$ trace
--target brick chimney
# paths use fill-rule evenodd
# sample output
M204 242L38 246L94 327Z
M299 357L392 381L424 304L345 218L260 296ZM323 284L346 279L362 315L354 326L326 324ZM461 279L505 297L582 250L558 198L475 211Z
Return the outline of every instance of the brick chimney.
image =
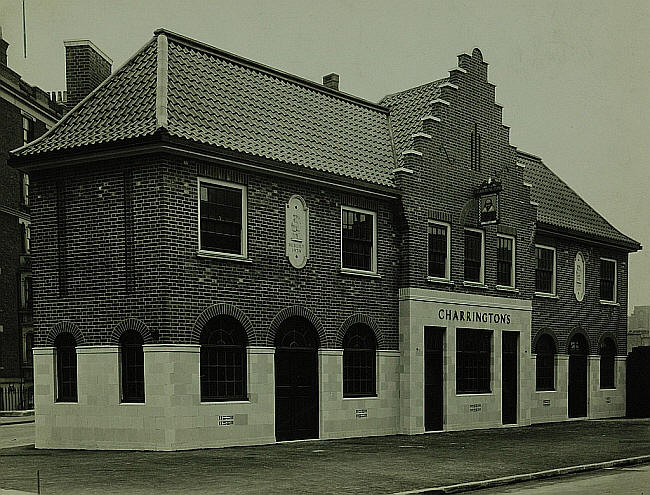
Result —
M112 60L92 42L88 40L70 40L64 42L66 53L66 69L67 107L72 108L91 92L111 74Z
M0 25L0 65L8 66L7 65L8 60L7 57L7 49L9 45L9 43L2 38L2 29Z
M328 88L339 91L339 79L340 79L339 75L335 73L333 73L323 76L323 85Z

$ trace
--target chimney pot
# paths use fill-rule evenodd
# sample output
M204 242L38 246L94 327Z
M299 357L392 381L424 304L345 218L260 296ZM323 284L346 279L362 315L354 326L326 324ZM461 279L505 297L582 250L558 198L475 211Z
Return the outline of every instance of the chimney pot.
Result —
M328 88L339 91L339 82L340 78L338 74L334 73L333 73L323 76L323 85Z

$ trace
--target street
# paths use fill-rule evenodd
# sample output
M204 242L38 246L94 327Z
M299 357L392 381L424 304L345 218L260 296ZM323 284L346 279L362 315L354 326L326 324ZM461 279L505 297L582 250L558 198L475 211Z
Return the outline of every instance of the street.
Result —
M519 484L491 489L476 491L477 495L515 494L522 495L549 495L553 494L586 495L604 495L608 494L643 495L650 495L650 465L644 465L606 469L578 475Z

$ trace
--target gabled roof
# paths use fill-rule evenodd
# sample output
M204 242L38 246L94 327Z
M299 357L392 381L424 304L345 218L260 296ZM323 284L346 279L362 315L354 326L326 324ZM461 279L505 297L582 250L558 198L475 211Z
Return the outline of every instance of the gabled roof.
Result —
M58 125L40 139L14 152L17 156L44 156L51 152L76 149L148 136L160 129L174 137L201 144L294 165L393 188L394 157L390 135L387 109L378 105L250 61L165 30L159 30L151 41L68 114Z
M531 201L538 203L537 214L537 219L540 224L603 241L611 241L628 249L637 250L641 248L638 242L620 232L590 206L572 189L545 165L540 158L518 151L517 158L518 162L524 166L524 179L531 184Z
M422 130L421 118L431 114L431 102L440 96L441 91L439 86L450 79L445 78L431 82L400 92L385 96L379 103L389 108L391 113L391 122L396 155L401 158L401 153L413 147L412 135Z

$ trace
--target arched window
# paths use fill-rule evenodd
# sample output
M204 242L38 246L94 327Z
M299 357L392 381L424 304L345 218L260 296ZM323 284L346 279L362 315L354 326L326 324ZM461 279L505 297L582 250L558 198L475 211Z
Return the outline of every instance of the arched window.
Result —
M376 352L377 344L374 334L370 328L363 324L355 324L348 329L343 340L343 397L361 397L376 396Z
M616 346L611 338L606 338L601 342L600 349L600 389L611 389L615 388L615 364Z
M536 346L536 391L550 391L555 390L555 361L556 347L554 341L550 335L544 334L539 339Z
M201 401L247 400L246 375L246 351L247 339L245 331L241 325L235 318L226 315L213 318L204 327L201 336L200 366L201 382Z
M122 402L129 403L140 403L145 402L144 379L144 364L143 345L144 341L142 335L138 332L134 330L127 330L120 337L121 366L122 386Z
M77 402L77 369L76 340L72 334L65 332L58 335L54 341L54 345L56 349L56 365L57 387L56 401L61 402Z

